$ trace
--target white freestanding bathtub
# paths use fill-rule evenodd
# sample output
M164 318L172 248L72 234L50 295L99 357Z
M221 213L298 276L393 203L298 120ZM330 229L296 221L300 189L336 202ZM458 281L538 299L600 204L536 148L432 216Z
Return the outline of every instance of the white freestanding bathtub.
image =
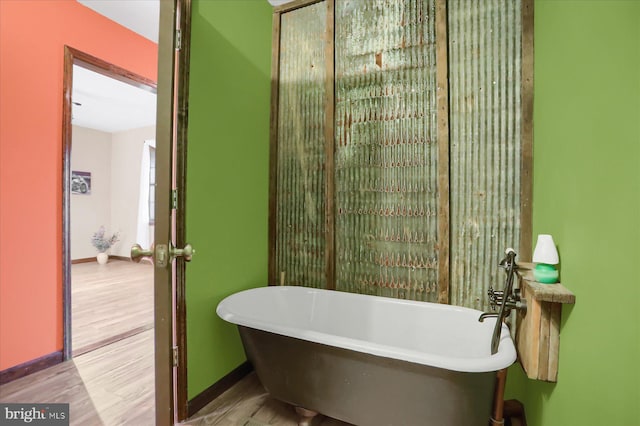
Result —
M479 322L480 311L454 306L401 300L310 288L281 286L257 288L231 295L218 304L217 313L222 319L238 325L246 354L266 390L274 397L294 405L361 426L391 425L406 426L438 425L487 426L490 417L495 385L495 372L512 364L517 357L507 326L503 325L498 353L491 355L490 347L495 318Z

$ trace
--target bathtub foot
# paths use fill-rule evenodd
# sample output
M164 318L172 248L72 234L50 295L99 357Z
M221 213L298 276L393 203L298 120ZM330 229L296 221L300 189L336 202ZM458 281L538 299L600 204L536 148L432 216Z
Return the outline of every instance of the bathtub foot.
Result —
M318 414L317 412L300 407L295 407L295 412L299 415L299 419L298 426L311 426L311 423L314 417Z

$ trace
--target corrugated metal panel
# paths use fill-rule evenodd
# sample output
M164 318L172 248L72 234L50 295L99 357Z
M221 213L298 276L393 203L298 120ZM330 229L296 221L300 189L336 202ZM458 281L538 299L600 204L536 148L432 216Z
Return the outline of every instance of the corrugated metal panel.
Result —
M504 276L496 265L507 247L519 248L520 222L520 168L521 152L520 105L521 69L521 0L450 0L448 4L450 96L451 250L451 275L450 292L452 304L487 310L487 288L502 288Z
M335 190L336 194L336 286L338 290L419 300L437 301L437 210L437 155L435 37L435 8L433 0L398 1L394 0L341 0L336 2L335 44L336 72Z
M324 134L325 120L325 49L326 3L322 2L282 14L280 26L281 31L278 116L277 205L276 268L284 284L326 288L325 267L325 142Z

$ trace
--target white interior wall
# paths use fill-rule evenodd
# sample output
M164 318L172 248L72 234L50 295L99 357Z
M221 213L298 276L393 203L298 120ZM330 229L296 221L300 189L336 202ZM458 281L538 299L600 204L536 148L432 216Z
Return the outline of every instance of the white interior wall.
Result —
M70 234L71 244L70 248L72 260L92 257L96 257L97 251L91 244L91 238L101 225L105 226L107 233L111 232L110 224L111 218L111 134L91 129L76 126L72 126L71 171L91 172L91 194L70 194Z
M155 126L150 126L112 134L72 125L72 142L71 165L72 170L92 172L91 194L85 195L71 194L71 218L70 222L71 246L71 260L95 257L97 252L91 244L91 238L101 225L105 226L108 237L114 232L120 232L120 240L107 252L113 255L129 257L131 246L136 243L138 209L142 152L144 141L155 138Z
M120 232L120 243L112 249L111 254L120 256L129 257L131 246L136 243L139 196L140 196L140 180L143 146L145 140L155 139L155 126L150 126L112 134L111 155L111 227Z

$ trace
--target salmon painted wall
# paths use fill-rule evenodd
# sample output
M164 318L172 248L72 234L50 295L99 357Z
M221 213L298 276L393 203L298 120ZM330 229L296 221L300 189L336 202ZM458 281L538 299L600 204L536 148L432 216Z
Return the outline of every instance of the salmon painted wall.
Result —
M0 0L0 371L63 349L62 304L62 107L64 46L67 45L156 81L157 68L157 45L72 0Z

